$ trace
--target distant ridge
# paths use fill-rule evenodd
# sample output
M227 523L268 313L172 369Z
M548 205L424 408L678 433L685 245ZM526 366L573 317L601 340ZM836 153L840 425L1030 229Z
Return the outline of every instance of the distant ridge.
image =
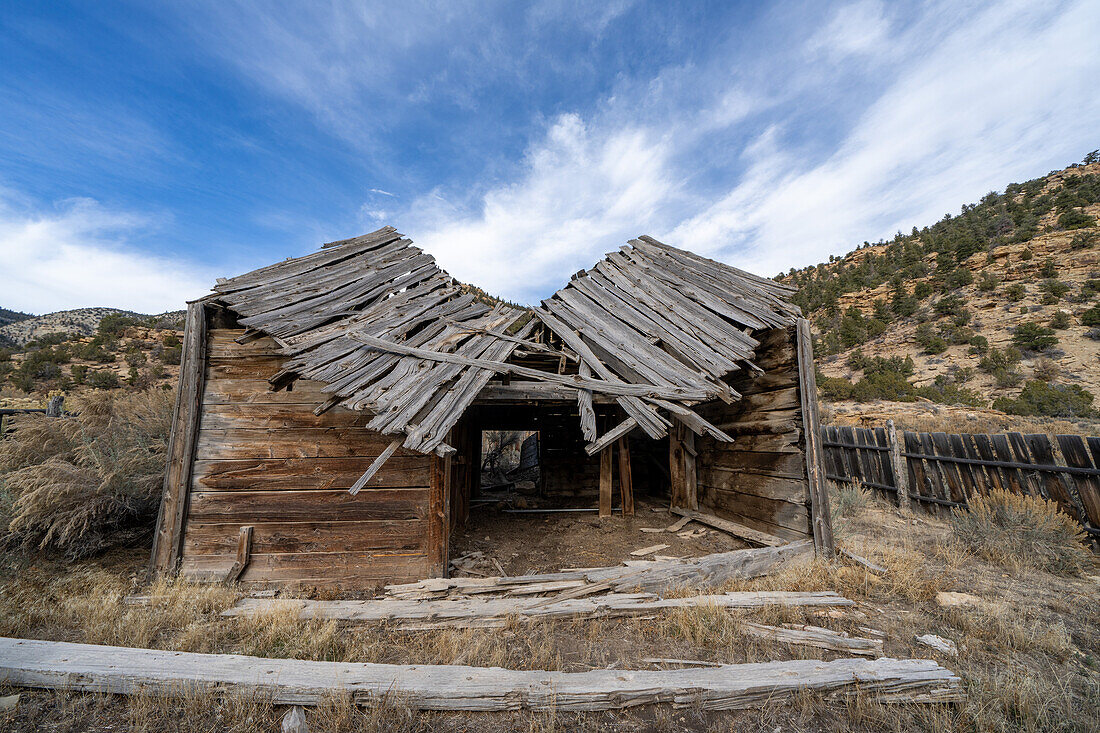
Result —
M81 336L93 335L103 317L113 314L152 319L158 321L178 322L182 320L185 311L177 311L151 316L121 309L102 307L89 307L55 312L37 316L0 308L0 345L21 346L30 341L52 333L77 334Z

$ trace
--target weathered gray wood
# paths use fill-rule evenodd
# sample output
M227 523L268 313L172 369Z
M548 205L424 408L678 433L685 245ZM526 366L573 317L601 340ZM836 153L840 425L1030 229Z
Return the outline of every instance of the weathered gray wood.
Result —
M799 378L801 399L803 431L806 447L806 470L811 512L812 528L816 550L830 558L835 554L824 467L823 449L818 412L818 403L812 346L812 338L808 321L800 318L797 323L796 330Z
M4 638L0 640L0 682L12 686L123 694L190 695L202 690L259 694L280 705L316 705L336 694L350 694L354 703L361 705L393 696L412 708L439 710L608 710L657 703L705 709L733 709L754 707L814 691L830 696L870 695L887 702L947 702L965 699L960 678L931 660L841 659L830 662L805 660L657 671L596 670L578 673L509 670L452 665L397 665L325 662L193 653Z
M902 454L902 447L898 439L897 432L893 420L888 420L886 424L887 439L890 450L890 463L894 478L897 494L899 509L902 514L908 514L911 510L911 499L909 493L909 472Z
M738 628L747 634L781 643L814 647L847 654L874 657L882 657L884 644L883 640L859 637L851 637L846 633L834 631L826 628L805 625L778 627L746 621L742 621Z
M670 511L687 519L697 521L725 532L739 538L765 546L778 546L788 544L787 540L748 527L741 524L706 513L673 506Z
M350 494L356 495L383 466L386 462L401 446L404 441L403 437L392 441L384 450L371 464L359 479L356 480L348 490Z
M251 552L254 529L254 526L242 526L239 531L239 535L236 559L226 575L225 580L226 583L232 583L236 582L249 563L251 556Z
M201 413L206 346L205 306L201 301L188 304L182 349L183 355L168 448L168 462L150 564L154 570L161 573L174 572L179 559L188 500L188 492Z

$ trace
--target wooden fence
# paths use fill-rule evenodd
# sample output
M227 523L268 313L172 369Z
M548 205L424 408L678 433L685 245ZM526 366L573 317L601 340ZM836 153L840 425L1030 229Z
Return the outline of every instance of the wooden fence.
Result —
M1078 520L1093 539L1100 539L1100 438L1071 435L1056 435L1057 452L1046 434L964 434L897 432L890 420L884 428L822 427L827 479L843 484L859 484L894 496L903 510L917 503L934 512L966 505L969 497L984 494L996 488L1055 501L1064 512Z

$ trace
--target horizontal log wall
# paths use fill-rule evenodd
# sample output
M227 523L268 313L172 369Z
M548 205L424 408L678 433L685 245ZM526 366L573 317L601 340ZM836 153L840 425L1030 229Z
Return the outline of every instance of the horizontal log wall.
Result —
M323 399L318 382L298 381L291 391L270 392L267 380L280 366L275 343L266 337L241 346L234 341L244 331L224 328L209 330L204 392L182 544L182 573L193 577L216 578L235 562L240 526L254 526L249 563L240 578L242 582L360 587L425 577L432 573L429 522L431 457L400 449L355 497L346 491L392 440L365 428L368 415L336 407L317 417L312 411Z
M822 431L826 454L826 476L835 483L847 485L858 484L884 493L901 502L914 502L936 512L966 505L969 498L998 488L1055 501L1063 511L1078 520L1091 536L1100 538L1100 438L1071 435L1056 435L1057 451L1046 434L995 434L899 433L897 448L908 475L897 477L890 461L891 446L886 428L823 427Z
M698 498L701 508L755 529L788 539L800 539L812 535L802 430L801 404L793 332L786 329L774 329L753 335L761 341L756 362L766 373L755 377L746 370L730 383L743 398L730 405L717 401L698 407L698 413L735 437L734 444L719 442L708 436L696 437Z

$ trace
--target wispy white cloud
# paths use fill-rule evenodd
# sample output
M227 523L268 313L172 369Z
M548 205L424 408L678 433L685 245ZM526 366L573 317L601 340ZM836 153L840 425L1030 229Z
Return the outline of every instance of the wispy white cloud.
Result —
M207 293L214 278L190 262L149 255L133 246L130 240L135 234L149 230L153 222L146 216L107 209L92 199L76 199L60 202L55 207L41 208L11 191L0 189L0 271L4 272L4 307L38 313L81 307L108 306L149 313L183 308L185 301Z
M885 15L885 10L881 0L859 0L837 9L828 23L818 30L806 44L806 51L812 55L821 55L835 61L847 56L883 52L889 38L890 25Z
M565 114L551 124L544 138L528 151L518 180L477 195L470 201L454 201L438 190L417 200L396 222L432 253L451 274L510 298L521 300L556 289L564 275L590 264L598 247L623 243L668 216L663 210L676 198L676 183L666 174L670 143L641 129L592 130L576 114Z
M916 224L928 224L988 191L1075 159L1095 143L1100 99L1095 93L1095 80L1100 77L1100 46L1094 42L1100 29L1100 7L1086 1L1055 10L1009 1L975 15L934 48L920 49L905 70L867 110L836 150L819 164L807 166L777 144L752 164L739 184L709 207L670 230L669 240L717 252L769 273L812 262Z

